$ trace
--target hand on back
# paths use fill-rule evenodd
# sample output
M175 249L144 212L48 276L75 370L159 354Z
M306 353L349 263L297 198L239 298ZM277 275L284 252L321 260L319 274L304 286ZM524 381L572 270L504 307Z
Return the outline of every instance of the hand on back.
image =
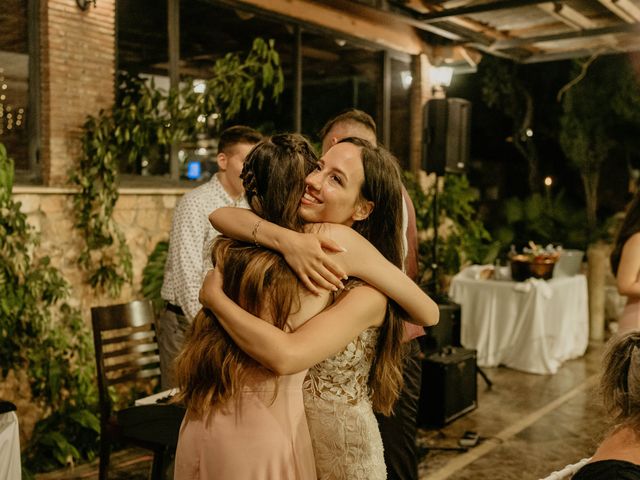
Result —
M346 251L333 240L324 234L316 232L303 233L291 232L283 242L280 249L287 263L308 290L317 295L320 293L319 289L335 291L345 287L340 279L346 279L347 275L336 260L331 257L327 252L339 253Z

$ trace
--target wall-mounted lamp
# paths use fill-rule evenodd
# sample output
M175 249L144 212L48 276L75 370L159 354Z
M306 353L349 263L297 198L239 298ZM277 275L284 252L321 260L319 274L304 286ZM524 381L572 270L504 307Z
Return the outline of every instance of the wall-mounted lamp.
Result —
M430 70L430 80L432 85L440 87L446 87L450 86L452 78L453 72L453 68L444 66L442 67L432 67Z
M76 2L78 6L81 10L85 11L89 8L90 4L93 4L94 8L96 7L96 0L76 0Z
M444 89L450 85L452 80L453 72L453 68L444 66L440 67L433 67L429 69L430 82L432 86L432 92L434 97L440 98L444 98L445 94Z

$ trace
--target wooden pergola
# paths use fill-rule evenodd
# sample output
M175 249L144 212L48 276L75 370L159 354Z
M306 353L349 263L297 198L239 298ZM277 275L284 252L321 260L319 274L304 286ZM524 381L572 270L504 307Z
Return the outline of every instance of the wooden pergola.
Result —
M449 63L460 69L468 68L473 69L479 60L479 54L491 54L523 63L530 63L562 60L599 54L612 54L640 50L640 0L566 0L562 1L526 0L305 0L224 0L226 4L248 6L317 24L363 38L372 39L391 48L413 54L428 53L431 63Z

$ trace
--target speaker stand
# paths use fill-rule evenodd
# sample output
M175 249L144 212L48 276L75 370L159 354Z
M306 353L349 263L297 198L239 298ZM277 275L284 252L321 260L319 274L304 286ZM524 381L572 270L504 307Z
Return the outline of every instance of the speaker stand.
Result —
M439 176L437 172L435 174L435 180L432 207L432 220L433 236L431 254L431 263L430 267L431 271L431 276L429 290L438 301L441 297L440 286L438 280L438 269L437 250L438 238L439 216L438 196Z
M493 383L482 369L482 368L476 365L476 369L477 373L481 376L485 383L487 387L487 390L492 390L493 384Z

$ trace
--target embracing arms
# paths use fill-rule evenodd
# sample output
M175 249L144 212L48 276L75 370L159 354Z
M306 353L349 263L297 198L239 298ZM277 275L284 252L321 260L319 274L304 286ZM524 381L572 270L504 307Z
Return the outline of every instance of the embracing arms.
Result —
M315 235L297 233L265 221L261 221L256 232L254 227L260 218L251 211L231 208L219 208L209 215L211 222L216 229L231 237L250 242L256 241L262 245L281 252L292 269L310 291L317 292L314 282L323 287L340 284L339 278L344 278L346 274L357 277L374 286L404 309L413 323L424 326L435 325L439 319L439 311L436 303L399 269L386 259L365 239L352 229L343 225L323 224L321 234ZM322 250L322 245L328 246L336 253L330 257Z
M270 249L282 253L288 264L300 279L308 290L315 294L319 294L318 287L328 290L336 290L343 287L341 280L346 278L346 274L337 263L325 254L323 248L336 252L342 252L343 248L324 236L313 236L297 233L264 220L250 210L230 207L223 207L215 210L209 214L209 221L215 229L232 238L251 243L257 243ZM305 255L297 255L296 252L305 252Z
M201 297L206 289L206 294L214 301L202 301L211 309L223 326L240 348L257 361L279 375L292 374L306 369L339 352L363 331L369 327L381 324L384 320L386 308L386 297L371 287L367 286L358 286L342 295L335 303L308 321L293 332L286 332L247 312L226 296L222 288L222 277L216 269L207 274Z

